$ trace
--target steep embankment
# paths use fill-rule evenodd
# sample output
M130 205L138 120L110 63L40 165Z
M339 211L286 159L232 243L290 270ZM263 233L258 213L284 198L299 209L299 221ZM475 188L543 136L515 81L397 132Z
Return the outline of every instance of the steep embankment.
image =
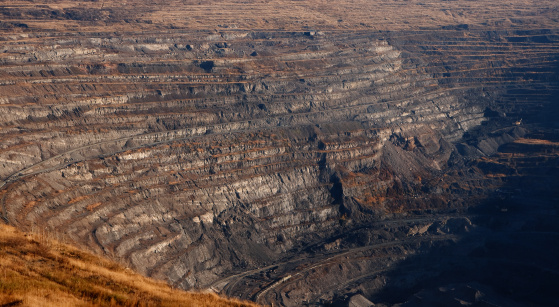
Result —
M169 1L151 6L139 0L125 8L102 2L63 2L41 6L22 1L2 8L3 51L0 55L1 199L3 220L22 228L44 227L138 269L141 273L166 280L180 288L208 288L254 300L292 305L341 299L340 295L360 291L380 302L402 303L406 298L381 293L402 286L411 295L427 277L419 273L409 277L409 283L389 280L390 268L435 250L459 246L468 254L480 246L462 243L473 228L481 246L490 240L496 213L469 210L486 202L508 203L513 198L538 219L545 214L556 218L557 149L555 145L557 108L559 31L555 1L469 2L458 6L455 1L386 1L325 2L319 1L236 4L213 1L190 4ZM524 201L536 198L533 211ZM445 258L444 254L434 254L431 259ZM336 15L339 7L344 7L343 16ZM243 19L234 17L241 8ZM272 9L282 7L280 16Z
M116 263L68 245L60 243L53 239L54 234L43 231L37 234L23 233L10 226L0 225L0 305L5 306L197 306L257 306L252 303L226 299L210 293L192 293L173 289L164 283L144 277Z

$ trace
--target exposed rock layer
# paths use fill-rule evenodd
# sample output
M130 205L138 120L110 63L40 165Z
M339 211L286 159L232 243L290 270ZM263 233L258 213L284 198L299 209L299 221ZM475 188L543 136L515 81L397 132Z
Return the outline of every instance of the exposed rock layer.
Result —
M504 237L511 239L510 249L521 246L509 232L522 231L549 212L555 221L557 181L556 98L558 87L558 28L551 12L535 22L528 9L506 14L510 23L498 24L468 10L472 25L449 20L428 29L380 22L383 31L325 25L322 31L302 27L285 31L272 25L259 30L223 26L211 31L185 27L156 19L151 27L146 16L168 16L173 3L156 12L139 5L129 21L144 31L136 30L119 21L112 26L128 32L91 32L98 24L114 22L114 11L61 8L60 13L40 13L31 7L5 8L6 25L0 72L2 194L3 218L21 228L48 227L91 249L127 263L147 275L164 279L181 288L208 288L266 303L274 302L286 305L344 300L339 295L359 290L374 301L397 303L408 297L390 295L391 289L405 288L412 295L417 283L434 277L422 271L411 274L408 282L398 281L402 269L388 270L391 266L418 268L410 259L433 256L445 259L458 246L467 254L482 248L493 256L492 242ZM493 225L496 213L469 209L495 198L504 211L514 195L521 216L527 209L534 217L501 229ZM85 31L67 31L46 28L66 22ZM542 265L541 270L555 277L556 260ZM537 193L534 209L521 207ZM379 11L395 12L386 1ZM45 19L45 27L32 22ZM25 27L16 23L29 18ZM529 295L518 300L535 301ZM483 279L482 273L470 280ZM464 267L480 265L474 261Z

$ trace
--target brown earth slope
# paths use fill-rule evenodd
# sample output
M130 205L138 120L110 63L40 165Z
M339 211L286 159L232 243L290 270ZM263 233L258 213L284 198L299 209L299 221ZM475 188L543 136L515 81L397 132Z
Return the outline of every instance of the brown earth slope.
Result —
M252 303L227 299L214 294L186 292L171 288L167 284L144 277L116 263L68 245L60 243L52 238L52 233L41 232L40 234L23 233L10 226L0 225L0 306L197 306L248 306L258 306Z

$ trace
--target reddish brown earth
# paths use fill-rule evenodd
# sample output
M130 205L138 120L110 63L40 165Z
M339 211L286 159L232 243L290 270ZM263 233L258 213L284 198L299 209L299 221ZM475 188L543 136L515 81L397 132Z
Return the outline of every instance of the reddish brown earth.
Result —
M184 289L205 289L273 305L327 305L369 300L379 305L520 305L549 306L558 303L552 287L558 276L557 226L558 174L559 14L557 1L274 1L248 2L200 1L127 1L124 5L101 1L11 1L0 6L0 141L0 163L2 219L24 230L48 229L84 247Z

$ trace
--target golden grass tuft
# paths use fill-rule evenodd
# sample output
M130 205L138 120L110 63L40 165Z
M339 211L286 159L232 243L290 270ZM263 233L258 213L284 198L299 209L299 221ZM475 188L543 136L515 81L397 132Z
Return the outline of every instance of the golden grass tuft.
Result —
M212 293L187 292L173 289L165 283L144 277L114 262L36 234L23 233L10 226L0 224L0 306L134 306L258 306L254 303L221 297Z

